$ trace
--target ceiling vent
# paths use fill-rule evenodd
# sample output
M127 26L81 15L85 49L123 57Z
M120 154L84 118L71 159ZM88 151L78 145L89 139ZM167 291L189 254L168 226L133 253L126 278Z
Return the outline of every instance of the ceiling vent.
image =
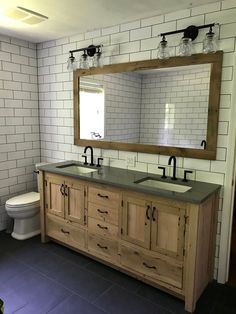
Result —
M6 15L7 17L24 23L32 25L38 24L48 19L48 17L41 14L25 8L21 7L18 6L18 7L10 9L5 13L5 17Z

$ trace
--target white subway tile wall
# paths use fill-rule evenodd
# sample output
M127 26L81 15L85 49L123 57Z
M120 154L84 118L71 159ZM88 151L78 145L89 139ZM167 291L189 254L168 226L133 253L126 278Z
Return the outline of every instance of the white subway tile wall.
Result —
M5 209L5 203L7 199L21 193L35 189L35 177L33 174L34 164L40 160L39 122L38 103L38 90L36 49L36 45L22 40L5 36L0 36L0 99L1 97L0 106L0 230L3 230L6 226L8 218Z

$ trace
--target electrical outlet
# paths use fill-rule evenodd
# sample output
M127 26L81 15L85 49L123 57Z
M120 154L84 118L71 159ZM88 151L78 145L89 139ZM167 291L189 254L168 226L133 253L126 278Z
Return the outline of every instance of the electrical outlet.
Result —
M127 160L127 166L131 167L135 167L136 157L134 156L127 156L126 162Z

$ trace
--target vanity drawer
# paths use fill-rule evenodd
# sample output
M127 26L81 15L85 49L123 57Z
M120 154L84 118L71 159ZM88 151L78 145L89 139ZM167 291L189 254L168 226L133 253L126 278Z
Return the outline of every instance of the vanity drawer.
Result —
M118 234L118 226L113 225L103 221L89 217L88 218L88 228L89 232L96 233L94 234L99 234L103 236L111 236L116 237Z
M161 284L161 282L169 284L178 288L182 289L183 283L183 268L182 264L177 261L173 259L163 257L153 254L149 254L143 250L141 250L123 245L121 245L121 258L120 260L122 265L132 270L134 270L144 275L149 277L150 280L155 281Z
M117 241L105 238L102 238L96 235L90 234L88 234L88 250L92 252L94 252L94 254L102 255L108 258L110 259L108 260L117 260L118 256L118 245Z
M102 205L96 204L89 202L88 205L88 216L94 218L101 220L105 222L110 223L114 225L118 225L118 209L116 208L112 208Z
M46 222L46 234L51 237L55 239L63 242L67 244L76 248L84 248L85 246L85 230L81 228L76 226L77 227L73 226L69 221L60 220L62 219L55 217L50 216L52 215L47 215Z
M93 203L103 205L112 208L118 209L120 204L120 193L113 190L111 190L89 186L88 191L88 201Z

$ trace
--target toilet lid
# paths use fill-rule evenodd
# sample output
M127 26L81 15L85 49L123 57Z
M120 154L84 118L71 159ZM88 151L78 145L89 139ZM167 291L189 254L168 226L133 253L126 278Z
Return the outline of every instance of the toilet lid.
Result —
M25 194L19 195L10 199L6 201L6 205L10 207L10 206L14 207L21 206L26 206L30 204L33 204L39 202L40 198L40 193L36 192L30 192Z

